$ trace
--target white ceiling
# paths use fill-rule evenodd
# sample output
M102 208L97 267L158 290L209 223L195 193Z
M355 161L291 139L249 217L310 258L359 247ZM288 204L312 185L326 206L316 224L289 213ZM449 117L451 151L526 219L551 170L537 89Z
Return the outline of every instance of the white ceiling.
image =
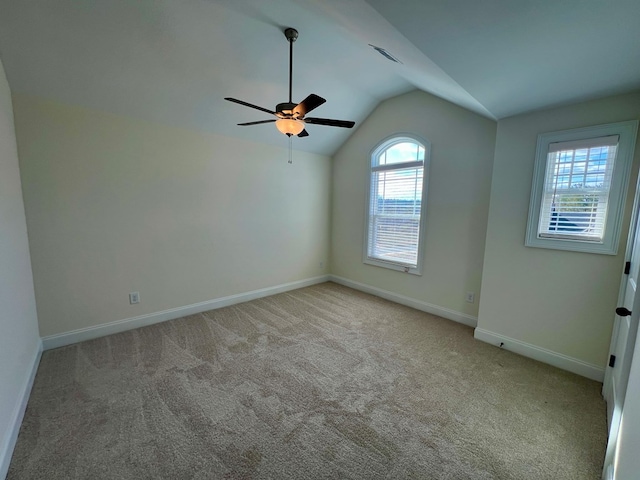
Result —
M527 111L640 89L640 0L469 0L403 1L368 0L378 11L424 54L436 63L498 119Z
M222 100L229 95L270 109L288 99L288 44L281 30L288 26L298 29L300 36L294 47L294 102L314 92L328 100L311 115L356 121L356 127L381 100L418 88L439 96L488 117L497 118L564 103L640 89L640 0L395 0L106 0L0 0L0 55L12 90L152 121L284 146L288 140L270 124L239 128L236 123L270 118L267 114ZM294 140L295 149L331 155L353 131L311 124L308 137ZM367 45L379 45L401 60L402 64L391 63Z

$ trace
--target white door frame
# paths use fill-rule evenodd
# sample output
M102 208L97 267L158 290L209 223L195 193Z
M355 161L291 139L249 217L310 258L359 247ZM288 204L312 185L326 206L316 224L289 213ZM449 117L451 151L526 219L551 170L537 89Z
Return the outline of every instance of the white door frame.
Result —
M640 443L640 329L639 329L634 351L627 388L627 400L624 405L622 422L617 443L617 449L614 459L613 466L610 470L610 477L602 476L607 480L622 480L636 478L640 469L640 455L638 455ZM607 475L606 470L602 475Z
M614 480L614 469L617 453L617 448L624 405L621 411L614 410L615 405L620 399L615 398L617 391L614 387L614 369L606 365L602 394L607 402L608 440L602 478L608 480ZM637 181L633 205L632 216L629 229L623 266L631 262L634 245L636 241L636 232L640 237L640 231L637 232L640 219L640 175ZM623 268L621 273L620 284L617 306L623 306L627 289L628 277ZM610 344L608 362L610 357L616 348L621 322L616 314ZM640 331L638 331L635 348L626 354L632 356L632 362L637 365L640 359L636 358L634 363L634 351L638 350L640 339ZM640 303L637 298L640 293L636 292L636 304Z
M628 232L624 261L624 265L631 260L634 237L639 219L640 199L640 174L637 179L632 210L632 215ZM605 371L602 394L605 399L610 395L610 390L612 386L612 369L607 366ZM619 306L623 304L626 288L627 275L622 271L620 279L620 286L618 298L616 305ZM611 353L614 349L619 326L619 322L615 322L613 328L609 351Z

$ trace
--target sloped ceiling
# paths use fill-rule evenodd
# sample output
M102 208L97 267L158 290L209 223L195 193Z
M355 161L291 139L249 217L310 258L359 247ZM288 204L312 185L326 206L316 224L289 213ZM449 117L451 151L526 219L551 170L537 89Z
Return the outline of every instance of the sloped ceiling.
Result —
M370 4L393 25L426 56L436 63L498 119L546 107L640 89L640 0L475 0L403 1L368 0Z
M37 0L26 1L0 0L0 53L12 90L64 102L172 125L283 146L289 143L271 124L239 128L236 123L270 118L265 114L222 100L229 95L271 109L288 97L288 44L282 32L289 25L301 33L294 47L294 102L314 92L328 100L312 116L353 120L359 124L381 100L418 88L439 96L492 119L557 104L640 89L640 31L635 24L640 16L640 3L636 0L536 0L515 2L511 0L442 0L438 1L330 0ZM314 125L307 128L311 136L293 141L296 149L330 155L351 135L351 130ZM403 63L393 63L375 52L368 44L383 47Z

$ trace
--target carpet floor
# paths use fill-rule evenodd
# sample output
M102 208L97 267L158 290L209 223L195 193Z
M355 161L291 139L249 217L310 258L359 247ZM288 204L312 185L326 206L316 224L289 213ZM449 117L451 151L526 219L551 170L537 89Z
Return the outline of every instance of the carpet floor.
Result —
M598 383L474 340L471 328L332 283L326 283L44 352L9 470L8 479L535 479L592 480L600 479L606 443L606 411Z

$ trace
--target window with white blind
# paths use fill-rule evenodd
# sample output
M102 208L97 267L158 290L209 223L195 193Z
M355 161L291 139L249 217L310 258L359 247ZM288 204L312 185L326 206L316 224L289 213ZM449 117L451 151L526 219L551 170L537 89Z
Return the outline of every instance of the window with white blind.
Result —
M402 134L383 141L372 153L368 178L368 194L364 257L364 263L385 267L410 273L420 275L424 235L424 216L426 201L427 181L429 154L429 143L412 135Z
M595 253L616 254L618 246L623 212L638 122L633 121L539 135L526 242L526 246L573 250Z

